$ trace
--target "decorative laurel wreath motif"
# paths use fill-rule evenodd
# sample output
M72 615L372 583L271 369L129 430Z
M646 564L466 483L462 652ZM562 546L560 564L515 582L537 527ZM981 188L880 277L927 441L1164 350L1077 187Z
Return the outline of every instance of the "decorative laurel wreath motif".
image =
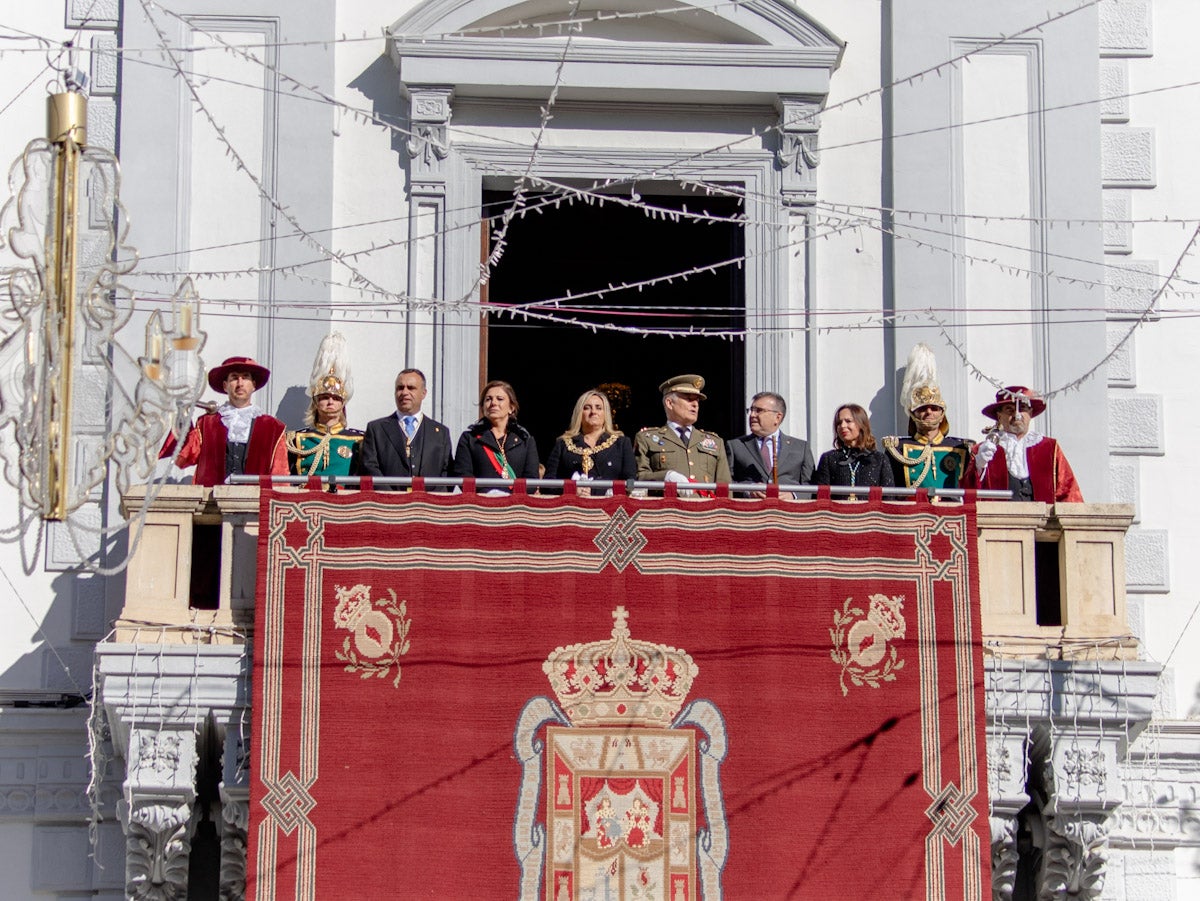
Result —
M371 600L371 586L359 584L349 588L335 586L338 602L333 615L334 627L350 631L340 650L335 651L336 658L346 664L344 668L346 672L358 672L362 679L387 677L395 666L394 688L398 688L401 678L400 658L408 652L410 645L408 637L412 619L406 617L406 601L397 601L396 593L391 589L386 589L390 599Z
M904 596L889 597L881 593L869 596L870 605L865 615L861 608L854 606L853 598L847 598L841 611L833 611L834 627L829 630L832 642L831 657L834 663L841 667L839 682L844 697L848 694L847 678L852 685L879 688L881 683L896 680L896 671L904 667L905 661L899 658L896 645L888 642L905 637L906 623L902 613Z

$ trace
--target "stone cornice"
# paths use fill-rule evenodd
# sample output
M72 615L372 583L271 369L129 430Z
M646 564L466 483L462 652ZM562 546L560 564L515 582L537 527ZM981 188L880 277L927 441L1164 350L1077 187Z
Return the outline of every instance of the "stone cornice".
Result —
M1119 729L1131 739L1150 721L1162 667L1158 664L1140 661L1062 661L985 659L986 711L991 723L1038 721Z

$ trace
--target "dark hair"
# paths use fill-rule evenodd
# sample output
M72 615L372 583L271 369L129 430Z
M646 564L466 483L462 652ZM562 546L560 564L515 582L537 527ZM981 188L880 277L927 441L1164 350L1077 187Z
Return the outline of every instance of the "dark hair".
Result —
M419 377L423 387L427 387L427 381L425 375L421 370L414 368L404 368L397 374L396 378L398 381L402 375L413 374Z
M519 411L519 404L513 387L507 382L500 380L493 380L486 383L481 391L479 403L479 414L481 418L484 416L484 399L489 391L494 388L500 388L506 393L510 401L512 408L510 416L515 419Z
M783 415L786 415L786 402L782 395L774 392L765 391L755 394L751 399L751 406L757 401L764 398L772 400L779 408L778 412Z
M844 410L848 410L855 422L860 427L860 435L856 447L873 452L876 448L876 441L872 435L868 412L861 406L854 403L847 403L839 406L836 411L833 422L833 429L834 435L833 448L844 447L838 435L837 426L840 413Z

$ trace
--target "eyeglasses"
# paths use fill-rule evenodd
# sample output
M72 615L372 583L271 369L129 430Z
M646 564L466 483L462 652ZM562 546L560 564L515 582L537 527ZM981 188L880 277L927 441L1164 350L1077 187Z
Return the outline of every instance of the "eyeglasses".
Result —
M765 408L757 406L752 406L746 409L747 414L754 414L761 415L766 414L783 415L780 411L768 408Z

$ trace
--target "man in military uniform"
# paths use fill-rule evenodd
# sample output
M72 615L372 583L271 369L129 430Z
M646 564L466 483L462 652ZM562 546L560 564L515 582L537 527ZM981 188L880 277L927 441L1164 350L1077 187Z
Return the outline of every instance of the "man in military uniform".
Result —
M964 486L972 442L949 435L949 424L941 391L937 381L936 362L931 349L926 344L917 344L910 354L901 391L901 401L908 416L908 436L891 436L883 438L883 446L891 461L895 485L913 488L960 488Z
M702 392L704 381L703 377L688 374L671 378L660 385L667 422L664 426L642 429L635 438L635 457L637 464L637 479L647 481L659 481L717 483L732 481L723 441L718 435L695 427L700 401L707 398Z

